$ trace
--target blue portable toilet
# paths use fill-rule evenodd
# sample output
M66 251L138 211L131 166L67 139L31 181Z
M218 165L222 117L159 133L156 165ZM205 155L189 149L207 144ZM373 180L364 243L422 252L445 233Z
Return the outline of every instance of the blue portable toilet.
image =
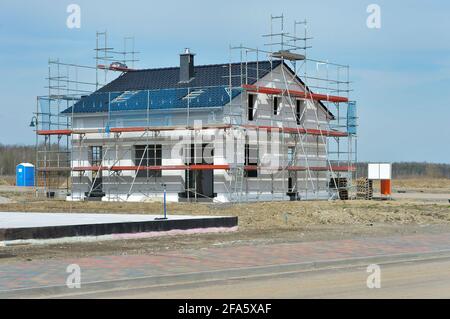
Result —
M16 186L34 186L35 178L34 176L35 172L34 165L29 163L21 163L16 166Z

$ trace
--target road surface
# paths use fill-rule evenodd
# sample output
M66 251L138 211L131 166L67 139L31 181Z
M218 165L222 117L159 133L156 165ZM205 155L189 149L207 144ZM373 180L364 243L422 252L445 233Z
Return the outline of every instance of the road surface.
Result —
M75 297L110 298L312 298L357 298L361 297L386 298L439 297L450 298L450 232L435 234L360 238L341 240L213 247L198 249L171 250L139 255L92 256L81 258L20 261L7 262L8 258L4 256L5 263L0 263L0 298L30 298ZM368 275L366 266L377 263L381 268L381 289L368 289L366 283ZM79 288L74 289L67 284L69 278L73 279L71 271L75 265L79 270L78 275Z
M381 288L368 289L366 281L369 275L366 271L366 267L360 267L326 270L309 271L269 278L263 276L251 279L227 280L219 283L199 285L193 284L187 287L143 288L86 295L80 297L96 298L233 298L367 298L450 298L450 259L447 260L411 262L396 264L381 265Z

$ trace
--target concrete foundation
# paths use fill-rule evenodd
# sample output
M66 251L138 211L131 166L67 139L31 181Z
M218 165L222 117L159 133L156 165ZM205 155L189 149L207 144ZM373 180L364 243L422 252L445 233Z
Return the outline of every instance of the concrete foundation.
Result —
M238 222L237 217L197 216L191 216L177 215L169 216L167 220L161 220L159 215L115 214L91 214L69 213L32 213L10 212L0 212L0 242L4 242L22 240L41 240L85 236L95 237L107 235L130 234L146 233L151 237L169 232L180 231L187 231L188 233L227 230L236 229ZM118 238L124 238L124 236L118 236Z

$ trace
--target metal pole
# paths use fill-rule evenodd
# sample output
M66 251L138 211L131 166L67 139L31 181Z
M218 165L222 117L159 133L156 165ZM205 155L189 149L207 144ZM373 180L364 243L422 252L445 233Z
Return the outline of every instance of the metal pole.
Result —
M164 197L163 201L164 209L164 219L167 219L167 215L166 200L166 184L163 184L164 190Z
M166 197L166 184L161 184L161 185L163 188L163 217L156 217L155 220L165 220L169 219L167 217Z

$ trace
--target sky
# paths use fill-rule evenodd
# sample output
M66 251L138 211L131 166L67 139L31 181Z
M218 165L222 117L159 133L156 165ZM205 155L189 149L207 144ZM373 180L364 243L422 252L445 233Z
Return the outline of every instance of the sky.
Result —
M356 0L234 1L194 1L144 1L130 0L126 1L36 0L32 1L2 0L0 4L0 61L1 65L0 88L0 144L34 144L34 133L29 124L36 107L36 96L47 94L46 80L49 58L59 58L66 62L94 65L95 31L108 31L111 46L121 50L124 36L134 35L140 60L136 66L142 68L178 66L180 53L186 46L196 53L195 64L227 63L229 58L229 46L243 44L253 47L261 47L264 41L260 36L270 30L270 15L284 14L287 27L295 20L308 19L308 31L314 38L308 53L310 57L350 65L353 91L350 98L357 101L359 121L358 136L358 159L362 161L418 161L450 163L450 1L406 1ZM69 15L66 8L71 4L78 4L81 10L80 28L68 28L66 22ZM380 28L369 28L366 21L371 14L367 9L372 3L380 6Z

